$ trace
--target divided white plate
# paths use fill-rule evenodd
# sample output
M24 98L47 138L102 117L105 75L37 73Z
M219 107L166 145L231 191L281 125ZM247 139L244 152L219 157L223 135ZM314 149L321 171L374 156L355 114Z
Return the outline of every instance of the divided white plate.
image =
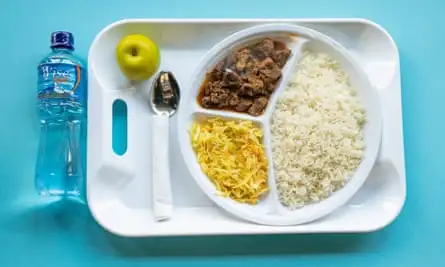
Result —
M239 217L257 223L271 225L292 225L310 222L328 214L347 202L360 188L369 174L377 157L381 139L382 123L381 110L377 93L365 74L354 58L350 56L346 49L332 39L318 32L308 28L289 24L265 24L245 29L226 38L211 49L202 60L192 78L190 85L186 84L188 88L188 95L183 99L178 118L178 136L181 149L190 172L201 188L213 201L226 210ZM276 186L271 147L270 119L278 97L286 86L288 80L295 70L295 66L305 49L309 49L315 52L327 53L337 60L349 75L352 86L357 89L358 97L366 109L367 122L364 131L364 138L366 147L363 160L352 178L344 187L325 200L291 211L280 204ZM268 181L270 190L265 198L256 205L242 204L217 194L215 187L199 166L191 144L189 131L193 122L204 117L219 117L227 119L239 119L252 121L261 126L265 134L264 143L269 163L269 172ZM277 86L277 90L273 94L263 115L255 117L246 114L202 108L196 101L201 86L206 76L220 60L228 54L234 47L238 48L248 42L258 40L266 37L284 41L292 51L291 55L283 70L283 75ZM291 35L299 37L289 37Z
M397 217L404 203L406 192L403 143L399 61L397 48L388 33L375 23L360 19L350 19L222 20L160 20L137 19L120 21L109 26L99 33L91 47L89 55L88 151L87 186L88 205L97 222L110 232L125 236L236 234L347 232L364 232L377 230L387 225ZM383 120L383 132L380 153L375 165L365 183L352 199L331 214L308 224L289 226L275 226L259 225L233 217L217 206L202 192L190 174L179 150L177 123L172 122L170 160L174 207L173 219L160 223L154 221L151 208L151 161L150 128L152 115L147 98L150 81L142 86L138 92L126 90L127 85L118 68L114 56L114 49L121 37L133 33L147 34L160 45L162 57L161 68L173 71L182 87L184 95L189 95L191 88L183 86L191 83L195 71L201 59L211 47L234 32L263 23L284 23L305 26L326 34L344 46L355 59L368 76L373 86L377 88L382 108ZM112 105L117 98L126 102L128 111L128 141L126 154L120 156L113 153L112 146Z

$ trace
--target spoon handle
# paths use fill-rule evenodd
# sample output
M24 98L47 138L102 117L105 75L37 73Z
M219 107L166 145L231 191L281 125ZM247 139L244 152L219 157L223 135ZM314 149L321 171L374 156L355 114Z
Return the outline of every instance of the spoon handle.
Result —
M158 115L153 117L152 134L152 146L153 150L152 159L152 170L153 206L155 220L158 221L166 220L170 218L172 214L172 197L169 167L169 115Z

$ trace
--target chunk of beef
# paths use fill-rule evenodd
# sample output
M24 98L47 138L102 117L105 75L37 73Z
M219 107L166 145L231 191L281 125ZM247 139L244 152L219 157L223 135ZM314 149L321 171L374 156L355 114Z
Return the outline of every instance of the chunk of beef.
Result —
M226 58L225 64L224 67L225 69L229 69L236 70L235 66L238 60L237 57L237 53L230 53Z
M236 62L235 67L237 71L244 71L245 68L249 61L250 56L250 52L248 48L244 48L242 49L236 53Z
M235 107L239 104L241 100L239 96L237 94L233 93L230 95L229 104L231 107Z
M243 96L247 96L252 97L259 95L264 95L266 92L263 81L260 79L252 79L254 78L248 80L250 81L242 85L240 91L239 89L239 94Z
M201 101L202 106L206 108L216 107L220 107L220 108L228 106L229 96L227 93L219 94L212 93L210 96L204 96Z
M242 83L242 79L241 78L238 74L233 71L232 71L229 69L228 69L224 72L222 82L222 86L228 88L232 90L235 90L241 87Z
M248 110L248 113L254 116L256 116L261 115L267 105L268 101L269 100L265 97L258 97L260 98L256 98L253 103Z
M206 84L204 91L204 96L209 96L210 94L210 87L207 85Z
M264 90L265 88L263 80L259 77L251 75L250 74L247 78L248 84L251 85L253 93L253 96L259 95L263 95L265 90Z
M218 107L221 108L227 107L229 104L229 94L227 93L222 93L220 94L212 94L210 97L211 101L213 105Z
M246 65L245 72L247 74L253 75L257 75L259 69L258 68L258 63L261 62L255 59L251 59Z
M251 99L245 98L240 98L240 100L238 104L235 108L235 110L239 112L243 112L249 109L252 105L253 101Z
M277 64L280 68L283 68L287 61L289 57L291 52L290 49L285 48L285 49L280 50L276 51L273 57L273 59Z
M201 101L201 105L205 108L209 108L212 107L210 99L210 96L204 96Z
M276 83L269 83L267 84L266 85L266 91L269 92L265 95L268 95L274 92L276 88Z
M277 64L271 59L273 58L266 58L258 65L259 69L259 72L263 79L265 83L269 84L270 83L275 83L281 76L281 70Z
M258 67L260 70L263 69L273 68L277 67L277 65L271 57L268 57L262 60L262 61L258 63Z
M272 57L274 54L275 53L274 44L273 40L269 39L270 38L266 38L262 40L262 42L257 44L253 46L252 51L252 53L257 59L262 60L268 57Z
M254 74L249 72L243 76L243 80L244 84L242 84L240 91L239 89L239 94L241 95L248 96L252 97L261 94L263 94L265 87L263 80L259 77Z
M222 79L223 75L223 71L218 68L214 68L210 73L209 77L209 81L218 81Z
M268 55L271 55L275 50L275 43L272 39L268 38L264 38L261 43L264 49Z
M205 107L223 107L228 106L229 97L229 93L223 88L222 87L222 83L218 81L213 81L215 82L208 82L204 92L204 96L201 101L201 104Z
M206 84L208 85L205 87L204 95L207 96L208 96L213 93L220 93L223 89L220 81L210 81Z
M276 51L281 50L287 49L287 47L285 43L280 41L274 41L274 47Z
M254 88L252 84L248 83L244 83L241 87L239 91L239 94L242 96L246 96L253 97L254 95Z
M222 71L224 69L225 61L226 60L219 60L221 61L217 62L217 64L216 64L214 69L219 70L217 71Z

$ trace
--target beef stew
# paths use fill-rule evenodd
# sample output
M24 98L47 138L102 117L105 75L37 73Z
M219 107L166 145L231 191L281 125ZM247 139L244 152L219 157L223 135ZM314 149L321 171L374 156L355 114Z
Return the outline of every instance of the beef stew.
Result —
M284 43L267 38L265 38L257 42L242 48L227 56L216 65L207 75L200 89L200 93L198 97L198 102L202 107L212 109L221 109L247 113L254 116L258 116L262 114L267 106L270 96L275 90L278 82L282 74L282 69L290 57L291 51Z

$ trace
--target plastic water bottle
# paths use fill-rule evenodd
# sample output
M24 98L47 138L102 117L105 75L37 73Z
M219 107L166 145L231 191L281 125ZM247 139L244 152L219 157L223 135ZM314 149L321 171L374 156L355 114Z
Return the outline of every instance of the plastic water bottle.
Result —
M40 124L40 136L35 173L35 188L40 195L63 196L78 196L82 194L85 175L86 137L86 127L87 79L85 65L79 58L73 55L74 47L74 39L72 33L60 31L51 34L51 53L42 59L38 67L38 79L37 108Z

